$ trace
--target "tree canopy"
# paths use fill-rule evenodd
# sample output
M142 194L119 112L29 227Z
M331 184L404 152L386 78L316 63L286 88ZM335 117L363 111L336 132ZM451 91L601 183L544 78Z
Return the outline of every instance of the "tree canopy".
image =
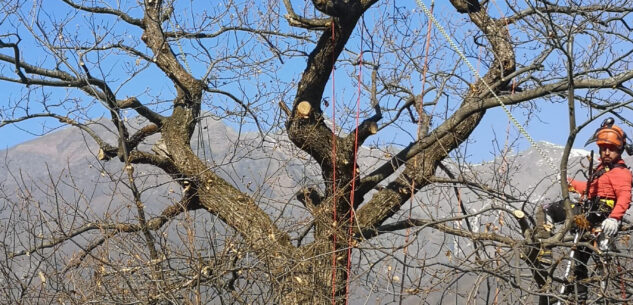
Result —
M1 283L3 298L14 303L210 304L221 303L297 304L396 303L443 302L445 297L472 303L549 302L557 299L561 264L544 265L536 259L543 246L554 246L562 255L575 246L566 235L572 225L570 216L549 238L539 238L538 213L544 187L556 190L571 216L566 176L576 175L567 161L578 132L608 114L627 124L633 74L631 0L589 1L490 1L456 0L440 3L425 1L327 0L266 2L146 0L142 1L68 0L50 2L4 1L0 18L0 76L4 89L0 127L25 126L40 136L66 125L81 129L94 171L49 173L47 182L33 182L5 166L18 191L3 186ZM467 144L478 141L473 132L494 108L503 109L516 133L499 131L498 158L484 171L468 160ZM557 105L563 105L567 139L562 155L550 155L530 139L522 124L544 124L539 118ZM518 185L526 175L513 167L511 149L526 138L552 170L538 185ZM618 274L624 293L605 294L612 302L624 302L632 288L627 272ZM241 159L266 160L271 172L238 166ZM209 120L222 122L238 132L223 137ZM474 286L470 292L459 292L455 285L461 279ZM208 156L222 147L228 147L221 161ZM42 127L20 125L32 120L44 122ZM79 181L102 181L86 189ZM629 254L610 254L626 263ZM108 195L95 201L97 190Z

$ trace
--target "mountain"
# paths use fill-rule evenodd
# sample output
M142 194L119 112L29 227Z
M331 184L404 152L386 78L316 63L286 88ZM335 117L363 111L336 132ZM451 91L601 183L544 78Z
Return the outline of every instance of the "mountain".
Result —
M127 188L120 178L123 166L117 159L106 162L96 160L97 147L91 138L74 128L66 128L0 152L0 189L4 202L0 214L5 219L22 203L28 203L18 217L27 221L41 210L45 212L44 218L63 213L61 226L70 226L72 220L77 228L83 220L72 219L72 209L78 208L83 215L98 219L134 222L136 218ZM300 187L311 186L322 189L322 181L316 164L303 152L293 146L283 134L261 134L239 132L216 120L205 118L194 135L195 142L193 149L208 163L209 168L245 192L251 193L279 225L293 232L293 237L297 237L309 224L310 216L293 197ZM467 164L448 158L444 164L455 176L463 178L480 188L459 186L459 198L450 184L431 185L416 196L416 204L412 206L411 217L436 219L450 215L462 215L458 197L467 214L474 214L489 207L509 203L503 207L511 210L522 209L531 215L537 205L560 199L560 187L556 173L564 147L541 141L538 146L479 164ZM388 234L363 243L358 260L357 276L365 281L378 283L396 290L399 286L394 270L402 270L402 246L407 238L415 239L408 249L415 249L414 264L427 264L417 259L444 264L455 264L467 255L468 247L473 247L469 240L449 237L430 229L420 232ZM149 217L156 216L180 197L180 187L164 174L146 166L136 166L137 182L143 193L142 197ZM392 148L359 147L361 174L365 174L384 162L395 152ZM454 296L445 297L446 292L433 294L429 300L451 304L459 303L466 297L456 291L474 283L476 279L467 275L454 282ZM390 294L359 285L355 294L359 296L357 304L385 304ZM499 213L489 213L470 218L469 223L475 232L496 226L505 231ZM587 165L588 150L572 150L569 161L570 167L569 176L583 178L578 170ZM204 213L192 213L192 217L202 224L196 228L202 237L209 229L205 224L210 223L224 233L231 230L221 226L213 217ZM106 127L106 120L91 123L103 137L113 143L114 133ZM159 138L153 135L140 147L148 152ZM410 268L407 274L408 281L423 277L418 269ZM410 217L407 208L393 216L392 222ZM482 189L501 189L505 193L494 196L484 193ZM173 238L178 232L177 226L171 226L165 233ZM62 229L53 227L41 232L60 234ZM421 301L413 294L405 303L417 304ZM466 221L452 222L456 227L466 228ZM21 266L23 274L35 272L32 268ZM24 225L24 230L30 229L27 225L11 219L17 227ZM183 216L173 221L179 223L191 220ZM442 170L438 170L438 177L448 177ZM34 242L15 237L27 245ZM625 157L628 163L633 164L631 157ZM72 253L73 246L65 251ZM143 125L140 120L135 127Z

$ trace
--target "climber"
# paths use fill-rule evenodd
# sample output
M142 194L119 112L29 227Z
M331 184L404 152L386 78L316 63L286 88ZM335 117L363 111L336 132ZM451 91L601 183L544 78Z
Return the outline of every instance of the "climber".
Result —
M597 244L601 251L608 251L614 238L618 231L622 218L630 205L631 197L632 173L621 158L625 148L629 154L632 147L626 140L626 135L621 128L615 125L613 118L606 118L592 138L586 144L596 142L599 148L600 163L589 178L589 183L568 178L570 190L582 195L583 208L585 212L588 227L583 229L599 232ZM584 304L587 299L587 286L582 280L587 278L588 274L587 265L588 261L591 256L591 251L588 247L580 246L575 253L574 258L576 262L574 270L575 281L564 288L566 293L576 291L579 303Z

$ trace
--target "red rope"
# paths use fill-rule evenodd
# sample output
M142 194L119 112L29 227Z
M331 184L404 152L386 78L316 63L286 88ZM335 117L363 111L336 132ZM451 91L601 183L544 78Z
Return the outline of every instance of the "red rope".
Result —
M426 37L424 62L423 66L421 96L419 105L416 109L418 113L418 138L423 136L421 133L422 128L423 102L426 80L426 74L428 70L428 61L432 26L432 22L429 18L428 23ZM403 274L400 285L400 292L401 296L399 302L401 305L403 298L402 298L404 287L404 283L406 271L406 264L408 251L408 247L410 235L410 229L407 227L405 235L405 245L403 249L403 268L402 270ZM412 212L415 193L415 181L412 181L411 186L411 193L410 204L407 219L410 221L412 217ZM414 160L414 167L417 171L418 161L417 156ZM431 15L433 12L433 1L430 9ZM430 120L426 123L430 125Z
M623 300L625 300L624 304L626 305L629 303L627 302L626 301L627 297L626 293L626 289L624 280L622 276L622 268L620 264L620 263L619 259L617 263L617 268L618 274L620 278L620 284L621 296Z
M337 218L337 206L336 183L336 136L335 132L336 128L335 112L336 108L335 89L335 62L336 58L335 53L333 49L332 54L332 70L331 74L332 82L332 157L332 172L333 170L332 178L333 224L333 231L332 272L332 305L336 304L336 270L337 266L336 259L336 254L337 246L336 248L337 238L336 234ZM333 20L331 24L332 38L332 43L334 49L336 47L335 34L335 25Z
M351 268L352 237L355 214L354 206L355 194L355 184L357 172L356 167L357 169L358 139L358 131L360 112L361 89L362 79L363 55L363 44L364 30L361 25L361 34L359 58L358 85L356 107L355 126L356 124L355 135L354 150L353 169L350 198L350 213L348 233L348 239L347 262L346 270L347 274L346 289L346 304L349 304L349 297L350 291L349 291Z
M508 163L507 156L509 149L510 123L511 123L509 119L506 130L506 138L504 143L504 147L502 155L502 164L500 170L501 174L502 173L508 170ZM495 6L500 15L504 19L506 30L510 32L508 21L500 7L497 4L495 0L492 0L493 5ZM516 78L513 78L512 81L511 91L511 95L514 95L516 86ZM497 297L500 292L500 288L497 286L496 290L494 302L493 304L498 304ZM483 48L479 47L478 62L478 68L481 61L481 54ZM501 225L502 215L500 214L499 220ZM496 264L499 264L498 260Z

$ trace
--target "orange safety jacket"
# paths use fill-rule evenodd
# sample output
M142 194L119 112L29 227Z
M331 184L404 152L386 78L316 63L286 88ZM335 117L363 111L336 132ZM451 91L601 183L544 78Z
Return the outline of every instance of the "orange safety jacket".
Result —
M596 168L595 172L597 173L604 169L604 174L600 175L591 182L588 199L592 199L598 197L602 199L613 199L615 203L609 217L614 219L621 220L623 216L626 212L630 205L631 199L632 176L631 172L626 166L625 161L619 159L616 166L606 167L602 163ZM570 179L569 184L572 187L580 194L584 194L587 184L586 182Z

